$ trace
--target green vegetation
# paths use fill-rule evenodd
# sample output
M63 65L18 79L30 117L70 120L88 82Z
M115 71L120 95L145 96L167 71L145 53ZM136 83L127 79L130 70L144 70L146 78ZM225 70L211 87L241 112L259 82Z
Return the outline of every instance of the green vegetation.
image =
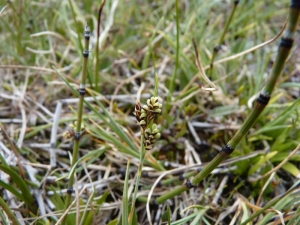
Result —
M71 1L25 1L20 2L1 2L0 9L1 50L0 115L1 134L0 143L0 218L1 224L148 224L300 224L300 168L300 93L298 61L299 56L298 45L291 46L299 37L296 32L300 9L300 1L166 1Z

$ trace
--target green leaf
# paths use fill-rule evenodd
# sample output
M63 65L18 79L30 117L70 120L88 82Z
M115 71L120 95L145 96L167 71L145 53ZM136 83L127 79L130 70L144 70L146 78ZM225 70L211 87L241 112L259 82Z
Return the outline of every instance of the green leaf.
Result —
M197 215L190 224L191 225L195 225L200 224L200 221L203 216L203 215L206 211L206 209L202 210L197 210L195 211L199 213Z
M106 225L117 225L118 223L118 219L115 219L111 221Z
M128 192L128 182L129 176L130 160L128 160L127 165L126 173L125 178L123 190L122 207L122 225L128 225L128 209L129 205Z
M61 196L58 195L56 189L51 186L50 185L50 190L51 188L54 194L52 195L54 196L50 196L51 202L55 205L55 209L56 211L60 211L62 215L64 212L64 201L63 201ZM66 218L66 223L69 225L76 224L76 216L73 212L73 214L68 214L68 216Z
M77 160L73 167L71 168L70 173L63 176L61 176L55 181L59 181L63 179L68 178L69 179L72 173L76 172L77 173L84 169L83 168L82 166L78 168L77 169L77 165L83 161L84 161L88 160L86 165L90 165L91 164L97 159L105 152L107 148L103 146L101 148L94 150L93 150L86 154L84 156ZM91 159L89 160L87 159Z
M6 183L1 180L0 181L0 186L1 186L5 189L12 193L13 194L19 199L23 201L25 201L24 196L20 193L12 186Z
M5 215L3 210L0 210L0 217L1 221L3 224L4 225L10 225L10 223L11 222L7 221L7 216Z
M263 156L260 156L260 158L258 162L253 165L250 169L248 173L249 176L256 172L259 168L263 167L265 163L277 154L277 152L271 152Z
M195 214L195 212L187 216L185 216L185 217L181 219L171 223L171 225L180 225L186 223L197 216L198 213L196 212Z
M171 212L170 207L171 206L167 205L167 219L168 225L172 224L171 223Z
M228 106L221 106L214 108L209 116L212 117L223 116L231 114L236 112L239 108L239 106L235 105L230 105Z
M9 219L12 223L14 225L19 225L19 223L13 212L12 212L10 208L2 198L0 195L0 206L2 209L6 214ZM6 221L6 220L7 219L3 220ZM2 216L2 213L1 214Z
M24 200L28 206L32 211L36 211L36 206L34 202L34 199L28 187L23 178L10 167L4 166L5 165L0 165L0 170L4 172L10 176L14 183L18 186L24 197Z
M260 134L266 132L280 129L290 127L290 125L286 124L286 120L293 118L295 113L296 113L297 109L299 109L300 103L300 98L296 99L291 105L283 110L280 114L280 115L275 118L271 121L265 124L262 128L252 134L255 135Z
M291 174L295 177L300 178L300 172L298 168L293 164L289 162L285 163L282 167L282 168Z

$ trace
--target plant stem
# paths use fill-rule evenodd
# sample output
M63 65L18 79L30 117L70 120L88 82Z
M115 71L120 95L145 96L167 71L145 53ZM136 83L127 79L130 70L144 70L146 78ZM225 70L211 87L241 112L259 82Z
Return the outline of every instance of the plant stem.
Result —
M81 51L83 51L83 47L80 40L80 28L76 20L76 16L73 5L72 0L69 0L69 3L73 19L76 29L76 30L78 37L78 45Z
M85 38L85 49L83 52L83 66L81 80L79 92L80 97L79 95L78 112L76 126L75 130L74 137L73 151L71 168L74 166L77 161L79 148L79 143L81 135L81 130L82 118L83 110L84 96L86 91L85 86L86 82L87 62L88 62L89 50L88 51L89 46L90 32L90 28L86 25L84 34ZM71 200L71 196L73 191L74 177L74 172L72 172L69 179L68 186L68 190L66 195L65 206L65 210L69 207ZM65 224L65 217L62 223L63 224Z
M22 44L22 25L22 1L20 5L19 4L19 9L17 9L12 1L7 1L8 5L9 4L13 11L15 15L16 23L15 35L17 40L17 48L19 56L24 54Z
M131 225L132 223L133 216L135 205L137 193L139 185L140 180L142 173L143 164L145 156L146 150L145 152L145 147L143 143L144 143L144 134L141 134L141 144L140 157L140 161L138 169L137 174L134 191L132 199L132 204L130 213L128 219L128 224Z
M126 174L124 184L123 192L122 209L122 224L126 225L127 223L128 225L128 181L129 177L130 159L128 159L126 170Z
M282 71L286 60L292 47L293 41L293 36L297 27L300 11L300 0L292 0L290 9L289 14L289 18L288 25L284 33L279 46L277 56L273 67L271 73L268 78L266 85L263 89L255 103L254 107L245 121L241 127L230 141L224 146L219 154L200 172L196 175L192 181L188 181L184 184L170 192L157 198L156 202L159 204L191 188L195 187L221 163L225 159L232 153L241 140L246 134L253 125L261 113L268 103L277 80Z
M171 105L170 105L172 94L173 96L173 90L174 92L176 78L179 65L179 55L180 45L179 41L180 33L179 19L179 15L178 0L176 0L175 4L176 14L176 54L175 69L170 82L169 88L169 92L167 98L167 103L165 107L165 111L167 114L169 110Z
M18 220L13 213L10 208L5 202L0 195L0 206L6 214L9 219L13 225L19 225L20 223L19 224Z
M210 80L213 72L213 66L214 60L224 40L225 35L227 32L230 24L232 20L238 4L239 2L239 0L235 0L234 3L233 7L230 14L229 18L227 22L220 38L217 46L214 47L213 52L211 59L209 74L208 73Z
M97 35L96 48L95 52L96 60L94 76L95 80L94 79L95 85L95 90L100 92L98 81L99 82L98 70L99 72L99 44L100 32L101 18L102 10L104 6L105 2L105 0L102 0L101 4L98 11L98 16L97 31Z

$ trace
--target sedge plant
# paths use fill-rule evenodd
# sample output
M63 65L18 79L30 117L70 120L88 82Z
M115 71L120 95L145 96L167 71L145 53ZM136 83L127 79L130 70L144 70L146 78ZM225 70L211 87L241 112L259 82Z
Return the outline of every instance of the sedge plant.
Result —
M162 110L162 105L159 101L158 96L157 98L158 82L157 73L155 73L155 87L154 96L147 100L147 104L141 106L140 102L135 103L135 110L134 114L138 123L140 127L141 138L140 141L141 145L140 150L140 159L136 179L134 191L132 199L132 205L130 213L128 219L128 224L131 225L132 223L135 206L140 179L142 174L143 164L145 157L146 152L152 149L155 142L159 139L161 135L158 129L157 125L154 121L156 115L160 114Z

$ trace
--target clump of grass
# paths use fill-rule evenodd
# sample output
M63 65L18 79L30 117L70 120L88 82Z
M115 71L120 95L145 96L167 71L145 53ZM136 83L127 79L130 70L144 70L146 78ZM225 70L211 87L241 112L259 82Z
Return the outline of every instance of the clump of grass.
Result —
M128 224L132 224L134 209L135 211L135 204L139 185L142 174L143 164L146 152L152 149L155 142L159 139L161 135L158 129L157 124L154 123L155 116L161 113L162 109L162 104L158 100L158 96L154 96L147 100L147 104L142 106L137 102L135 106L135 110L134 114L141 129L141 137L140 144L141 142L140 155L140 160L138 168L137 173L134 191L132 199L132 205L130 213L128 219ZM158 84L156 82L156 91ZM154 94L157 95L157 92Z

